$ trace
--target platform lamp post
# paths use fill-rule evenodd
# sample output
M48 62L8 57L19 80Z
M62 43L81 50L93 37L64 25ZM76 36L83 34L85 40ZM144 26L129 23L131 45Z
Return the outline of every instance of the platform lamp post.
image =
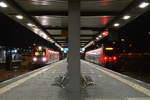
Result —
M80 0L68 0L69 19L68 22L69 22L69 26L68 43L69 48L68 59L68 69L69 81L67 86L68 96L68 100L80 100L80 79L81 75L80 70Z

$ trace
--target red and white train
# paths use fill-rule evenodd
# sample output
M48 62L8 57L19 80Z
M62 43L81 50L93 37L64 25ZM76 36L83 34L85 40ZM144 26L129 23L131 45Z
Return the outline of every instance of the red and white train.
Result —
M118 60L119 60L113 47L102 47L100 48L86 52L85 56L85 60L90 61L88 62L92 62L98 64L107 66L108 65L112 65L117 64Z
M59 61L59 55L60 57L59 52L55 51L52 50L46 47L38 46L39 47L35 47L32 51L32 65L43 65L58 61Z

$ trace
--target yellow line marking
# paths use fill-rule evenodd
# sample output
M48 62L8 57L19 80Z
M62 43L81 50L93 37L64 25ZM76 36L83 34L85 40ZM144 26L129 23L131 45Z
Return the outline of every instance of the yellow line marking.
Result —
M12 89L13 88L14 88L22 84L28 80L44 72L45 72L50 69L54 67L56 66L54 66L52 67L43 69L28 76L16 81L17 82L14 82L2 88L0 88L0 94L2 94Z
M134 83L121 77L117 75L104 70L96 67L95 66L91 66L90 64L86 62L88 64L92 67L95 68L100 71L118 80L122 82L123 83L127 84L128 85L136 90L138 90L138 91L143 93L144 94L148 96L150 96L150 90L146 88L145 88L142 86Z

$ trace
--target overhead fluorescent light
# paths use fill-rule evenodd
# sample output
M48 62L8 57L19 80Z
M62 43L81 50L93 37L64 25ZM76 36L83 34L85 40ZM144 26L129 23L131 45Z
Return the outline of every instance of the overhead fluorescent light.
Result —
M61 51L64 51L64 48L61 48Z
M96 40L99 40L99 37L96 37Z
M126 20L130 18L132 16L126 15L122 18Z
M121 41L124 42L126 40L122 38Z
M108 31L104 31L103 33L102 31L102 36L108 36L109 34L109 32Z
M97 37L102 38L102 36L100 35Z
M23 19L23 16L21 15L16 15L16 18L21 19Z
M121 25L119 23L115 23L114 26L117 27Z
M45 33L43 37L45 40L47 37L47 35Z
M139 8L144 8L148 6L150 4L147 2L142 2L139 6Z
M33 30L37 35L39 33L39 29L37 28L33 28Z
M85 48L82 48L82 51L85 51ZM83 44L83 46L84 46L84 45Z
M5 2L0 2L0 7L5 8L9 7L8 6Z
M38 48L41 52L42 48L40 45Z
M115 40L114 42L111 43L116 44Z
M32 27L34 25L31 23L27 23L28 26Z

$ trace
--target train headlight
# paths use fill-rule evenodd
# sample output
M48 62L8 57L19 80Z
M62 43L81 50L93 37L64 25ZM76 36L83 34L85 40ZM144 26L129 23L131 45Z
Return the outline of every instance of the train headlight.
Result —
M35 58L34 56L33 61L36 62L37 60L36 56Z
M44 62L47 60L46 57L43 57L42 60Z

